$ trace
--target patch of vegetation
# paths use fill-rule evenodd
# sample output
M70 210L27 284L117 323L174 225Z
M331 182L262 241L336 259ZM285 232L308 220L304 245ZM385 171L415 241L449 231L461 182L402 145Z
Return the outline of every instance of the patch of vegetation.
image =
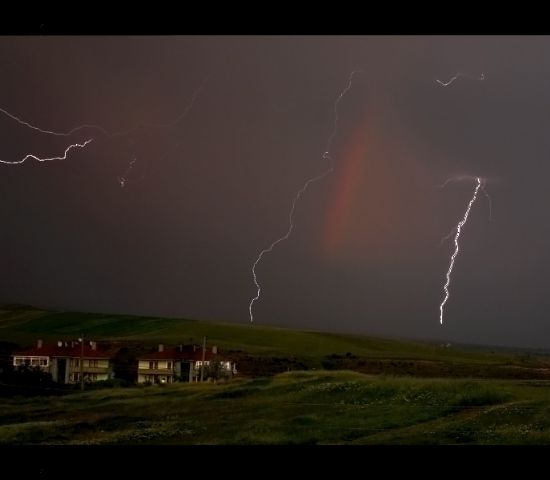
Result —
M421 379L409 377L371 376L348 371L297 371L260 379L242 379L222 384L206 383L178 384L127 389L114 388L39 399L0 399L0 444L267 444L434 443L550 443L550 400L540 387L531 387L524 382L450 379Z

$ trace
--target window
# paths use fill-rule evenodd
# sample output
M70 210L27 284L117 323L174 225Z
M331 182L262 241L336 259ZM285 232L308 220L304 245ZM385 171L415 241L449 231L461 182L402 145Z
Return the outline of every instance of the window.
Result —
M79 367L80 365L80 361L79 359L75 359L73 360L73 364L75 367Z
M172 363L173 362L169 361L167 363L167 369L172 369Z
M40 366L48 366L48 359L46 358L41 358L40 361Z
M149 369L158 369L158 361L150 361L149 364Z
M98 360L88 360L88 366L90 367L97 368L98 366Z

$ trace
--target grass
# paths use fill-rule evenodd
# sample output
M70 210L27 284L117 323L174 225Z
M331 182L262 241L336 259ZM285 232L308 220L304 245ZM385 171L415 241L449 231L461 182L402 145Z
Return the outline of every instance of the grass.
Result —
M319 372L287 372L270 378L244 379L224 384L187 384L93 391L52 398L0 400L0 444L452 444L501 444L550 443L550 382L530 382L445 379L420 379L364 375L354 372Z
M137 346L144 345L189 343L190 339L199 344L205 335L210 345L218 345L222 351L228 352L237 361L241 373L248 376L264 376L289 370L312 369L351 370L371 374L407 375L425 377L529 378L550 379L550 359L546 356L537 356L524 353L483 349L448 348L433 344L374 337L288 329L250 324L217 323L184 319L141 317L136 316L70 312L52 312L19 305L0 306L0 341L17 343L22 346L34 344L39 337L46 342L75 339L83 333L90 339L125 343Z
M446 348L427 343L395 340L358 335L349 335L310 331L303 331L250 324L219 323L182 319L160 318L73 312L51 312L24 306L0 306L0 339L26 345L34 344L37 338L49 341L78 337L83 332L87 338L146 343L188 343L190 338L199 344L204 335L208 337L209 344L215 344L224 350L241 351L256 355L290 356L308 359L319 359L328 355L352 353L356 356L377 359L417 360L488 364L541 365L541 358L526 360L525 355L495 353L487 350L467 350L455 348ZM545 360L544 366L550 366L550 362Z
M378 444L550 444L550 363L547 357L479 349L446 348L420 342L408 342L379 338L286 329L255 325L226 324L187 320L69 312L52 312L21 306L0 307L0 341L31 345L39 338L49 341L75 338L83 331L88 339L154 344L158 342L174 344L208 336L209 342L238 356L238 365L276 365L278 371L304 369L270 376L256 374L242 375L228 383L182 384L144 387L99 389L54 396L0 398L0 444Z

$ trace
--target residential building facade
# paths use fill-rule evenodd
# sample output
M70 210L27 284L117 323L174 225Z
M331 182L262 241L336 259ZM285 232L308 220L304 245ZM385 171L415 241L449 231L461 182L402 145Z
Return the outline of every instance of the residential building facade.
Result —
M66 384L77 383L81 381L81 374L86 382L91 382L107 380L113 378L113 367L109 352L98 350L96 342L90 342L84 345L80 342L58 342L53 346L44 345L42 340L38 340L36 347L13 354L13 364L16 368L23 365L38 367L42 370L51 374L54 381Z
M112 352L98 347L96 341L83 344L79 341L58 341L56 345L45 345L39 339L35 347L12 354L14 368L25 365L31 367L38 367L43 371L51 374L55 382L66 384L80 384L82 376L85 383L114 379L115 357ZM197 345L182 345L167 348L161 343L155 351L140 355L137 359L137 384L170 384L176 382L192 382L215 378L230 378L237 373L235 363L219 354L216 346L207 349Z
M159 344L157 351L141 356L138 360L138 383L172 383L176 381L199 381L206 378L205 372L213 361L217 361L225 376L231 377L237 373L235 363L218 355L218 351L216 346L204 351L199 345L181 345L177 347L165 348L164 344Z

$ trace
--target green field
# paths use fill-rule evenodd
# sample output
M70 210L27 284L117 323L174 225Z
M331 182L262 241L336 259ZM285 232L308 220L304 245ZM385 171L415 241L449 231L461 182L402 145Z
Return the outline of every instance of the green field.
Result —
M317 359L332 354L345 354L350 352L355 355L379 359L390 358L394 359L476 363L487 365L550 366L550 357L540 358L522 353L504 353L490 349L473 349L445 348L436 344L388 339L367 336L296 330L251 324L219 323L194 320L70 312L52 312L24 306L0 306L0 340L16 342L21 345L33 345L38 338L51 342L78 338L83 332L88 339L153 344L161 342L168 344L189 343L190 338L199 344L206 335L210 345L217 345L224 350L239 351L260 355L286 355L309 359Z
M38 338L51 342L75 339L83 333L89 339L110 341L123 345L144 345L153 346L157 343L174 344L194 342L201 344L203 336L207 336L209 345L217 345L236 360L242 374L256 376L300 369L344 369L370 374L410 375L424 377L454 377L550 379L550 358L521 352L509 352L492 349L446 348L436 344L379 338L366 336L295 330L249 324L216 323L203 321L72 312L51 312L23 306L0 306L0 340L14 342L22 346L34 345Z
M0 444L387 444L453 444L457 443L512 444L550 443L550 363L548 357L510 351L448 348L421 342L409 342L371 337L302 331L253 325L226 324L177 319L150 318L86 313L56 313L20 306L0 307L0 341L31 345L39 338L49 341L75 338L83 332L90 339L153 345L158 342L177 344L208 337L209 342L254 364L269 360L292 359L294 363L288 363L277 375L254 375L243 373L228 383L183 384L97 389L54 396L0 398Z
M347 444L447 444L466 443L501 444L550 443L550 382L532 382L441 379L421 379L375 376L344 372L289 372L269 378L235 380L227 384L190 384L90 391L54 398L0 400L0 444Z

